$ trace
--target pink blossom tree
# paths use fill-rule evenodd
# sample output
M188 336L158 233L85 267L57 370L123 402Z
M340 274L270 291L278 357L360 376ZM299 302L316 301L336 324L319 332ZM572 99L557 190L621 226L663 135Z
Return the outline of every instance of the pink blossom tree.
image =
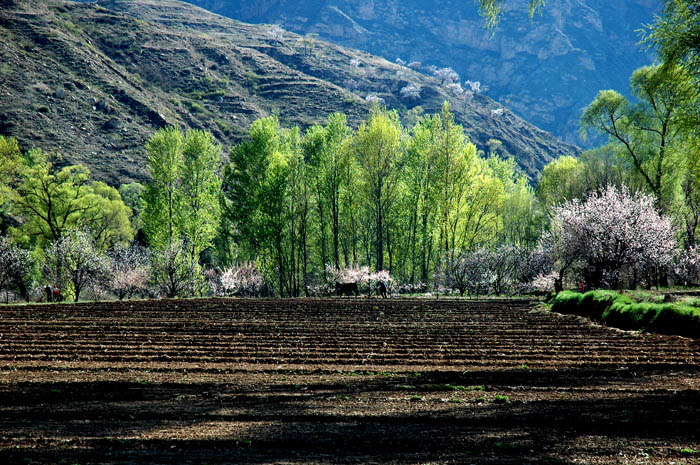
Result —
M211 282L215 294L221 296L259 296L264 286L264 278L253 262L244 262L242 264L225 269L217 278Z
M621 190L611 186L598 194L591 194L585 202L574 199L556 208L550 231L543 236L541 244L548 251L558 273L557 290L561 290L564 274L578 264L588 286L619 288L622 283L623 274L627 272L636 278L643 274L652 277L670 264L675 254L677 246L674 236L675 232L670 219L657 212L654 196L640 193L631 194L625 187Z
M96 282L104 279L108 272L108 259L98 248L95 241L88 232L80 230L72 230L65 233L48 247L46 267L47 275L54 279L55 284L69 284L72 288L73 297L75 301L79 300L82 290Z
M14 245L5 236L0 236L0 290L4 289L7 285L14 284L19 290L21 295L26 299L29 297L24 277L30 272L32 266L32 260L29 252L22 249Z
M148 290L150 253L147 248L136 246L132 246L128 248L119 247L112 250L108 253L111 263L111 268L107 282L108 289L114 293L119 300L130 299L135 293L142 292Z

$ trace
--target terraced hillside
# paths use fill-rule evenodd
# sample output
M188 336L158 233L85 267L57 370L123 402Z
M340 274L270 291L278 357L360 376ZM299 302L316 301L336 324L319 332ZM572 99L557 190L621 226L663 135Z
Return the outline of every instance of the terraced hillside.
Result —
M5 0L0 11L0 134L18 137L23 149L38 147L63 153L65 163L85 163L97 178L112 184L145 179L144 143L158 127L170 124L211 130L226 148L245 136L253 120L272 114L278 115L284 125L305 127L324 120L330 112L344 112L353 126L369 115L370 104L365 97L375 95L408 118L408 110L419 105L429 112L438 111L444 100L450 101L457 117L478 147L486 150L489 139L498 139L533 179L546 163L557 156L575 154L577 150L510 113L507 108L481 95L468 102L446 89L436 79L360 51L335 46L316 39L285 32L275 34L270 26L240 23L175 0L103 0L84 4L59 0ZM421 88L420 98L402 97L401 90L411 82Z
M293 300L193 300L0 307L0 456L5 462L74 463L513 463L693 463L700 448L700 341L619 331L593 325L578 318L538 311L527 301L297 299Z

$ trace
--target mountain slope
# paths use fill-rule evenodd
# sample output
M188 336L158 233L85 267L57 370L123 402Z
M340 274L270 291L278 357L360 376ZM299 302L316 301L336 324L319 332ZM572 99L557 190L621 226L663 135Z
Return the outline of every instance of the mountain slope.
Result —
M168 124L209 129L228 147L245 135L252 120L276 113L284 125L306 126L323 121L328 114L337 111L347 113L350 123L356 126L368 113L371 104L362 97L374 93L406 115L408 109L420 104L428 111L437 111L444 100L449 100L473 141L483 149L490 139L498 139L532 178L551 158L573 153L577 150L522 120L488 98L478 96L468 102L451 94L435 79L365 53L315 41L309 41L293 34L271 35L269 27L240 23L175 0L126 1L112 0L93 3L27 0L3 0L6 5L0 12L0 133L17 137L25 149L34 146L63 152L65 163L85 163L97 177L113 184L146 178L144 142L158 128ZM411 82L421 87L419 100L402 96L400 90Z
M543 11L530 22L524 1L506 1L506 12L492 36L486 29L474 1L468 0L340 0L336 1L312 0L301 2L297 0L187 0L192 3L239 20L256 23L276 23L296 33L317 33L324 39L393 59L399 57L408 62L417 61L425 65L454 68L465 79L478 80L489 89L489 96L507 105L529 121L573 143L581 143L577 134L581 110L592 100L600 89L613 88L625 92L632 70L649 63L653 59L638 47L639 36L636 31L651 21L663 4L662 0L548 0Z

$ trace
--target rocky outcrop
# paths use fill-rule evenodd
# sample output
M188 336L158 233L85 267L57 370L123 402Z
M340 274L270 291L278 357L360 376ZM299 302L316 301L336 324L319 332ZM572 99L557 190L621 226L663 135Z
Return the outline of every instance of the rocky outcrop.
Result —
M509 107L529 121L573 143L581 143L577 136L579 115L600 89L614 88L626 93L630 75L635 68L649 63L652 58L638 47L638 29L650 22L662 4L662 0L548 0L545 9L531 21L526 12L526 1L505 2L508 10L493 34L486 30L472 0L339 0L335 1L313 0L302 2L291 0L189 0L190 2L224 15L247 22L278 23L284 28L301 34L318 33L321 37L336 43L365 50L392 60L400 58L407 62L418 61L424 66L453 67L463 79L478 80L488 89L488 95Z

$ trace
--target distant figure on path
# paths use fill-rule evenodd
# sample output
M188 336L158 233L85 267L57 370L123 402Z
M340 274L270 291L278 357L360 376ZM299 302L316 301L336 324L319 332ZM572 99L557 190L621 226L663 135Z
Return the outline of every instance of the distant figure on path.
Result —
M46 301L47 303L52 301L53 299L53 287L49 284L48 283L44 289L46 294Z

